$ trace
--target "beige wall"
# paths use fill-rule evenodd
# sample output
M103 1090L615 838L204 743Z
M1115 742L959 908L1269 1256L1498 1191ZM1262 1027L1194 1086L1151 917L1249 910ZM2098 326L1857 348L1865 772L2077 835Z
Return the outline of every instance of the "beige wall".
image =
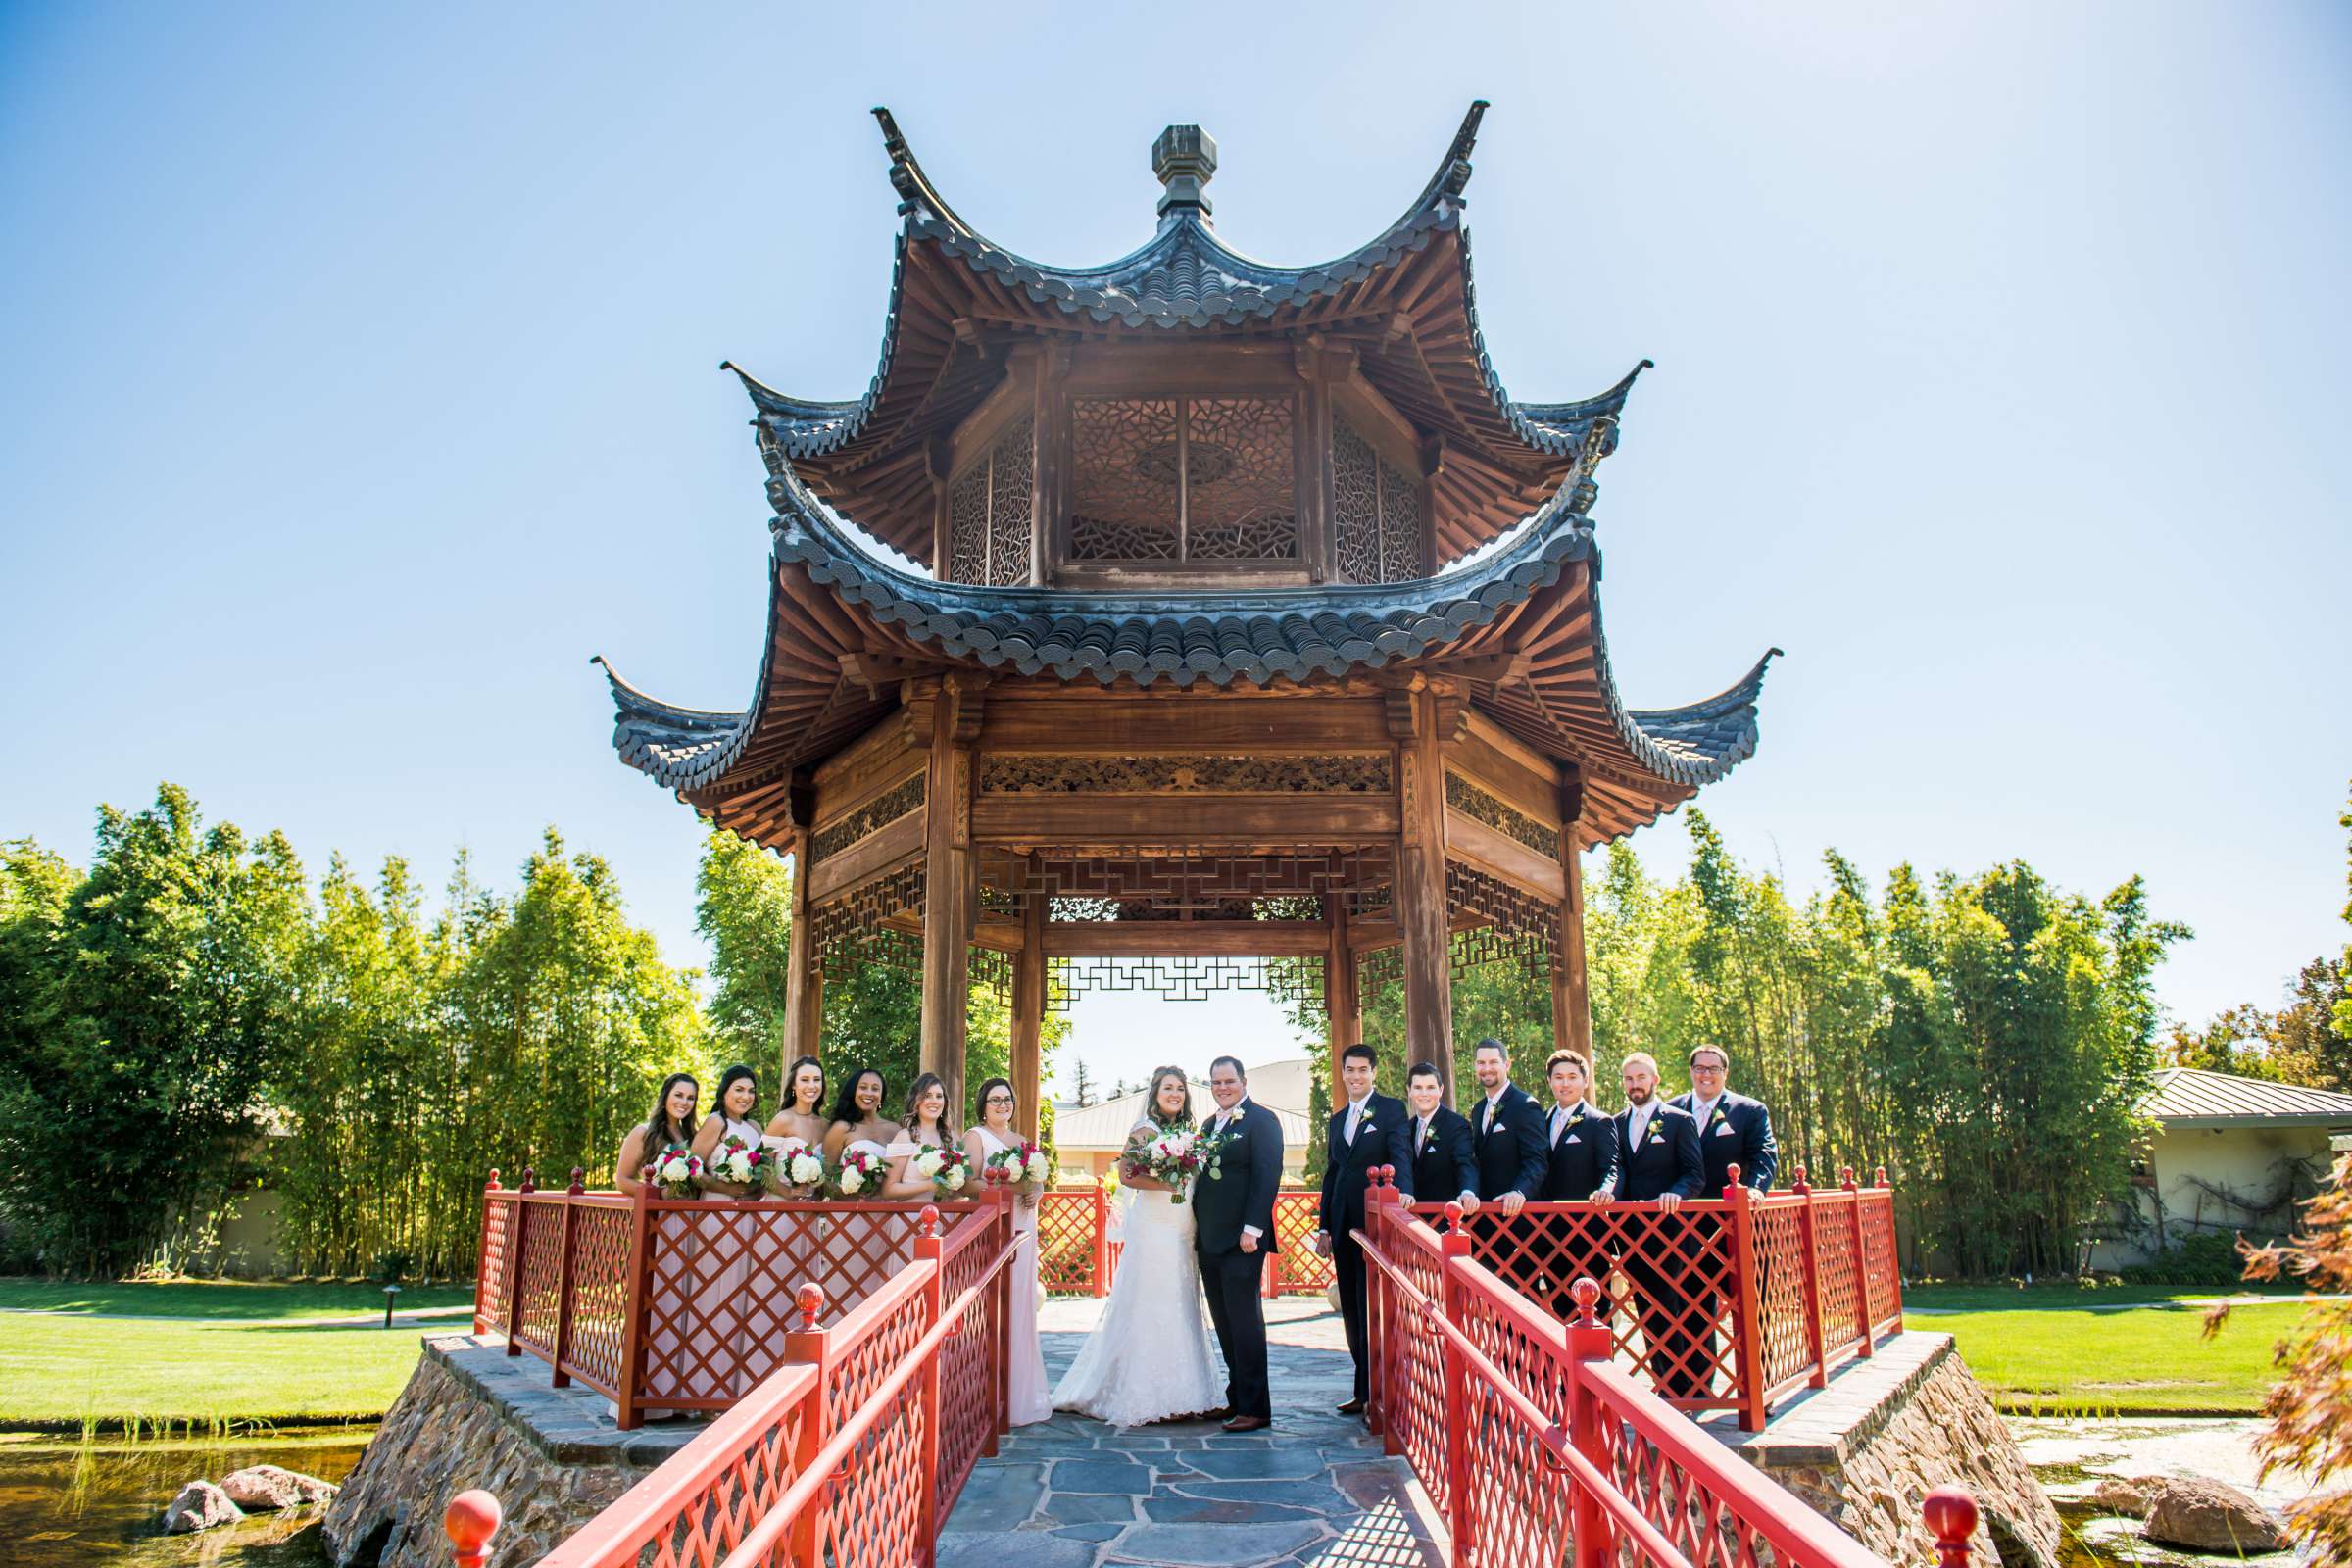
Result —
M2164 1235L2172 1244L2200 1231L2231 1234L2241 1230L2285 1230L2282 1216L2264 1220L2222 1201L2198 1185L2198 1180L2259 1200L2268 1198L2279 1186L2281 1161L2291 1157L2307 1160L2316 1175L2324 1175L2329 1163L2329 1132L2322 1126L2217 1130L2166 1130L2151 1143L2152 1187L2135 1191L2139 1211L2150 1223L2151 1241L2160 1198ZM2150 1249L2126 1243L2103 1243L2092 1252L2092 1267L2116 1268L2148 1261Z

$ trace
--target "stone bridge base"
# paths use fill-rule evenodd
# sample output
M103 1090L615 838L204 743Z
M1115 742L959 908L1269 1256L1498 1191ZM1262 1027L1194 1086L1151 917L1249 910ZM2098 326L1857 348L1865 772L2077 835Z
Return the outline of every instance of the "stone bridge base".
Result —
M1792 1396L1760 1434L1741 1434L1728 1415L1706 1423L1708 1431L1892 1564L1933 1563L1936 1544L1922 1521L1921 1506L1928 1490L1946 1484L1964 1485L1976 1494L1983 1513L1972 1561L2013 1568L2057 1568L2062 1525L2012 1435L1945 1334L1908 1331L1882 1345L1872 1359L1848 1363L1831 1378L1829 1388Z

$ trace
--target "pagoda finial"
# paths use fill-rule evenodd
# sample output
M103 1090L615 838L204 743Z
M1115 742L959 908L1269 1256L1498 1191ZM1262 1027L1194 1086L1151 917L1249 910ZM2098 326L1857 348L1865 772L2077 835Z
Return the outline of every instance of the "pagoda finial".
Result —
M1152 152L1154 173L1165 188L1157 206L1157 215L1164 220L1177 211L1194 212L1206 221L1214 209L1202 190L1218 167L1214 139L1197 123L1166 126L1154 142Z

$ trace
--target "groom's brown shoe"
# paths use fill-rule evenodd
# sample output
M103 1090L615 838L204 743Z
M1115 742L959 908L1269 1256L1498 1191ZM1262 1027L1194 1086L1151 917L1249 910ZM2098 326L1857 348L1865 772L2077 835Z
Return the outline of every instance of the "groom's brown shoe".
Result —
M1367 1406L1364 1398L1352 1397L1337 1406L1337 1414L1350 1416L1362 1414Z
M1242 1415L1234 1417L1223 1424L1222 1430L1231 1433L1244 1433L1265 1429L1271 1426L1270 1420L1264 1417Z

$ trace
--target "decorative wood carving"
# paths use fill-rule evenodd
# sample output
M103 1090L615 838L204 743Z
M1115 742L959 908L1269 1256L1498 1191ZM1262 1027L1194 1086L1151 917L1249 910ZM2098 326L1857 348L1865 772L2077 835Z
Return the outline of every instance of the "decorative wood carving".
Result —
M982 763L981 790L990 794L1101 794L1214 792L1387 794L1394 786L1391 758L1384 755L1236 756L1193 755L1119 757L1077 755L1049 756L990 755Z
M832 858L870 834L923 807L925 800L925 778L916 773L896 787L871 800L829 826L816 830L811 837L811 858L819 861Z
M1474 929L1455 933L1449 944L1449 961L1454 975L1491 963L1520 964L1529 974L1549 978L1557 962L1555 937L1558 927L1558 907L1460 862L1447 862L1445 890L1449 915L1470 914L1487 922Z
M1055 980L1047 987L1049 1009L1065 1012L1078 996L1090 993L1144 993L1168 1001L1204 1001L1211 993L1256 990L1294 1006L1321 1003L1324 995L1324 957L1319 955L1274 958L1243 956L1051 958Z
M1507 836L1541 855L1551 858L1558 854L1559 834L1552 828L1517 810L1454 771L1448 770L1446 777L1446 806Z
M1035 490L1034 479L1035 417L1026 413L1013 420L978 460L949 486L947 574L952 581L1002 586L1028 582L1031 570Z
M1343 580L1358 583L1404 581L1422 575L1422 486L1418 478L1407 474L1386 460L1368 439L1345 419L1335 418L1332 441L1334 525L1337 531L1339 564Z

